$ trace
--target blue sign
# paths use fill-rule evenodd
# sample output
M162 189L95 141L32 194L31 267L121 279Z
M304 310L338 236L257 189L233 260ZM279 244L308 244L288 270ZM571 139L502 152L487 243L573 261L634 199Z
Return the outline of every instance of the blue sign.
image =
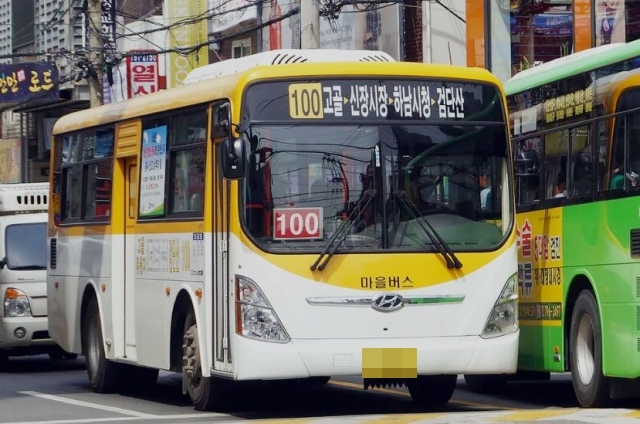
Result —
M30 62L32 63L0 65L0 103L6 103L23 101L27 101L33 99L55 99L59 97L58 78L58 71L55 63L39 62Z

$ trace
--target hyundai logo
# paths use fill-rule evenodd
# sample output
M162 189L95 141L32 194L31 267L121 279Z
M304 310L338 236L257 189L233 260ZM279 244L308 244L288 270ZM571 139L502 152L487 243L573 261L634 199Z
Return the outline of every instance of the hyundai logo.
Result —
M375 297L372 302L372 308L377 311L382 312L390 312L395 311L401 309L404 305L404 301L401 295L397 294L382 294Z

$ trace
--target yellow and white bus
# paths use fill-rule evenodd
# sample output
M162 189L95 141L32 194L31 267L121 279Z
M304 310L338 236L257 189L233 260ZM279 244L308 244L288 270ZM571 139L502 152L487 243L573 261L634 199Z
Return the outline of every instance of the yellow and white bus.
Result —
M406 383L415 401L434 407L449 401L459 375L514 373L519 337L517 306L517 265L511 157L505 98L499 81L486 70L399 62L378 51L287 50L271 51L194 70L182 87L66 115L54 127L49 234L48 299L51 335L66 351L85 354L91 387L98 392L114 391L126 380L155 382L159 369L183 373L183 388L199 411L223 406L232 381L292 379L326 383L331 376L359 375L365 386Z

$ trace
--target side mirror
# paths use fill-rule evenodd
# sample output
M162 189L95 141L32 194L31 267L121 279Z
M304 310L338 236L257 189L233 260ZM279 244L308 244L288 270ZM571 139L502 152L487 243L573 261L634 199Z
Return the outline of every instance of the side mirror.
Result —
M527 177L538 176L539 172L539 157L537 151L533 150L523 150L518 153L515 159L515 177Z
M7 257L5 257L1 260L0 261L0 270L4 269L4 268L7 264L8 262Z
M246 143L244 139L240 138L226 138L219 145L219 162L222 172L223 178L231 180L244 178L247 166L246 149Z

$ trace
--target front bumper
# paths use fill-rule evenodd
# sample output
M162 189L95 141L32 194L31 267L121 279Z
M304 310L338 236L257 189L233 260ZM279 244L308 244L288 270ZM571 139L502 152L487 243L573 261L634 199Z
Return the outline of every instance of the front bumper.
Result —
M478 336L418 338L370 339L339 339L325 340L295 339L285 344L280 344L253 340L242 337L235 337L234 362L235 380L246 380L304 378L318 376L363 375L362 350L366 348L417 348L417 375L454 374L508 374L516 372L518 351L519 331L507 335L490 339L483 339Z
M48 331L48 322L47 317L0 317L0 349L24 348L36 346L46 346L55 345L55 343L50 337ZM24 338L18 339L14 334L15 330L23 327L26 331Z

